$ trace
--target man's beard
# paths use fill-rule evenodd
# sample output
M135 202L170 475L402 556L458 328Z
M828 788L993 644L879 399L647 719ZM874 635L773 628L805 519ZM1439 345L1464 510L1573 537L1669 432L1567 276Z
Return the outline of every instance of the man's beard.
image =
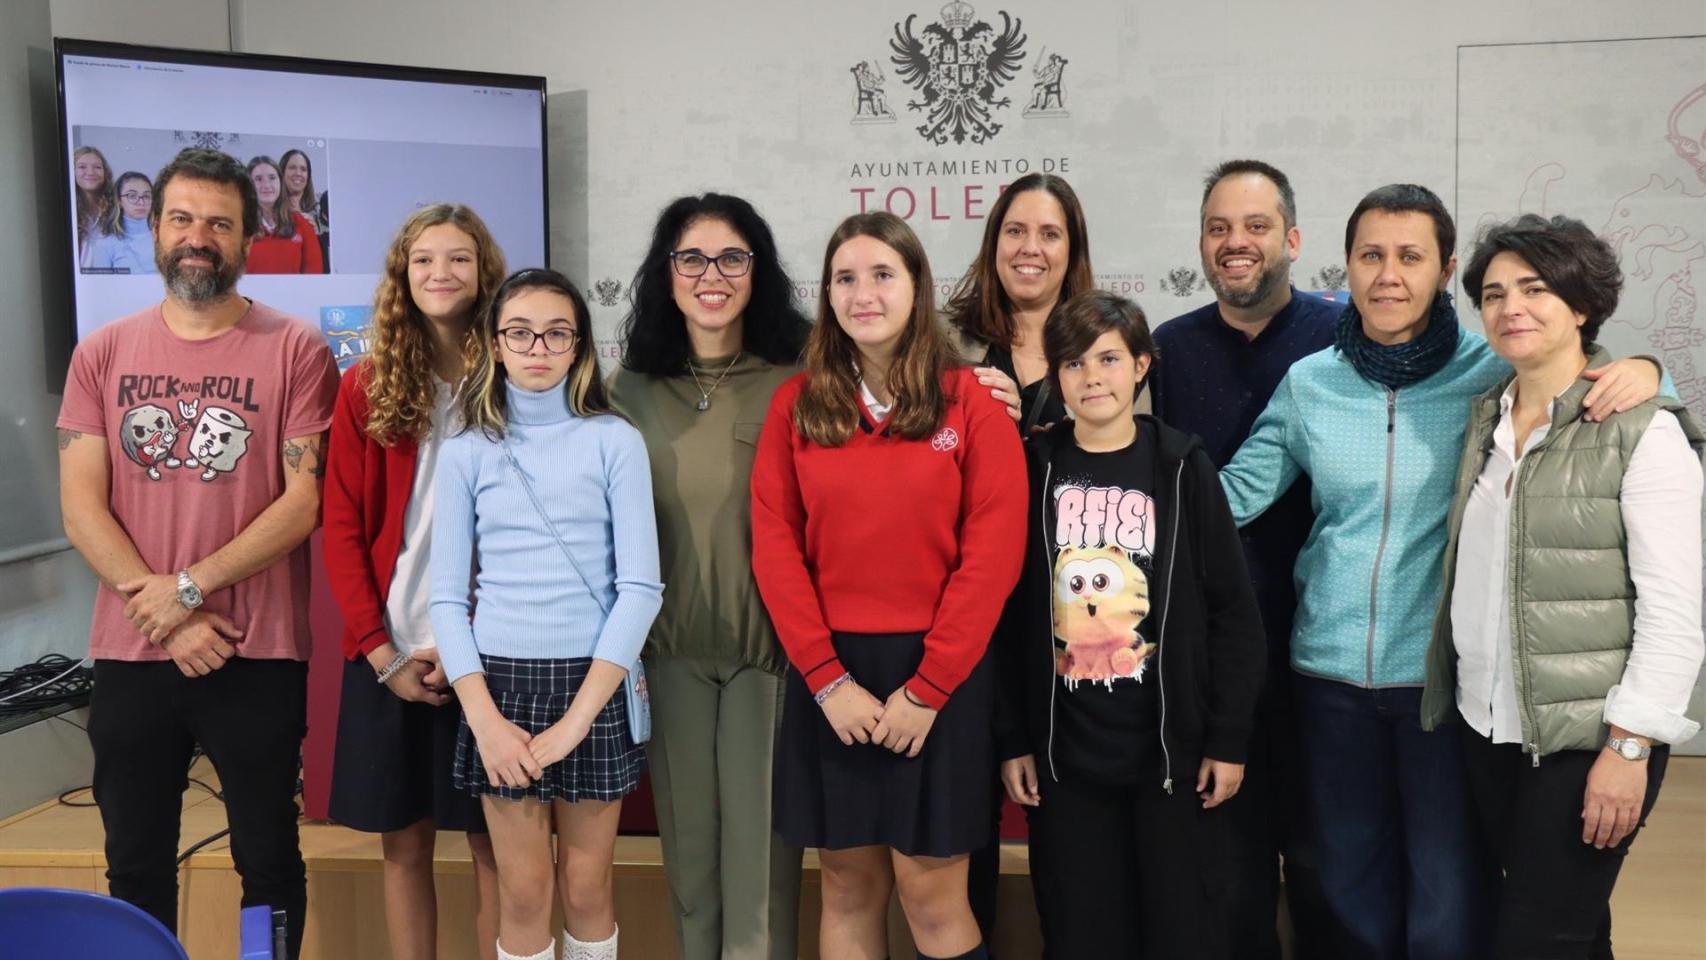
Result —
M221 299L233 289L242 272L242 263L228 262L217 248L181 246L169 252L156 248L156 265L169 291L178 298L193 304L205 304ZM206 259L212 264L211 268L185 268L181 262L188 257L198 257Z
M1257 306L1269 300L1282 288L1289 286L1290 278L1290 260L1282 257L1267 266L1258 277L1255 284L1246 290L1236 290L1229 288L1215 271L1211 262L1205 259L1203 266L1206 279L1220 301L1234 308L1245 309Z

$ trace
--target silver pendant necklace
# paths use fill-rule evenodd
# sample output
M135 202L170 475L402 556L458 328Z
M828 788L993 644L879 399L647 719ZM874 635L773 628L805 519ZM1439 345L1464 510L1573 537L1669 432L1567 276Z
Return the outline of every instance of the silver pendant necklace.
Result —
M734 366L743 357L744 351L740 351L728 364L710 388L706 390L690 358L687 362L688 369L693 378L701 396L695 405L696 410L700 412L707 411L711 405L711 396L720 385Z

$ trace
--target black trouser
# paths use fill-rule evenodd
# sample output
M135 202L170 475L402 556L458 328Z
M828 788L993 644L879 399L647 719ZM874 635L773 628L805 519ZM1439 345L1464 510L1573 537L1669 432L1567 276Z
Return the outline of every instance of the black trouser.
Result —
M1330 960L1333 927L1315 866L1311 824L1288 663L1282 658L1264 689L1259 705L1238 803L1230 806L1236 867L1230 910L1232 954L1240 960L1280 960L1282 954L1276 926L1280 888L1279 861L1283 856L1286 903L1294 935L1293 956L1310 960Z
M93 790L106 833L107 874L112 895L141 907L175 932L178 909L177 860L183 792L194 745L199 744L218 772L230 830L230 850L242 884L242 906L262 905L287 910L289 957L298 956L306 906L306 876L298 842L295 788L305 727L307 665L301 662L236 658L208 676L187 679L171 661L139 663L96 660L88 730L95 759Z
M1198 761L1181 766L1176 757L1174 793L1162 790L1159 773L1131 786L1106 786L1071 778L1054 781L1045 766L1040 771L1040 805L1029 809L1031 878L1041 921L1045 957L1051 960L1172 960L1224 960L1230 956L1226 923L1229 888L1230 804L1206 812L1194 790Z
M1468 778L1485 835L1504 873L1498 905L1495 956L1503 960L1556 960L1582 958L1612 960L1610 896L1635 834L1634 830L1618 845L1601 850L1583 841L1583 801L1588 773L1603 751L1565 751L1542 757L1538 768L1517 744L1494 744L1465 724L1460 724ZM1639 821L1643 826L1657 797L1668 761L1669 747L1656 745L1647 763L1647 786Z

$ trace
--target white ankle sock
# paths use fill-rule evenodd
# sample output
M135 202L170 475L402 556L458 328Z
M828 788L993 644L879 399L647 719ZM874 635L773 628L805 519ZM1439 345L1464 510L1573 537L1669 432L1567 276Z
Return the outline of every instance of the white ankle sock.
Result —
M565 929L563 933L562 960L618 960L618 947L619 925L607 940L590 943L577 940Z
M550 942L542 952L526 956L509 953L502 947L501 939L497 942L496 949L499 960L555 960L556 952L556 944L554 940Z

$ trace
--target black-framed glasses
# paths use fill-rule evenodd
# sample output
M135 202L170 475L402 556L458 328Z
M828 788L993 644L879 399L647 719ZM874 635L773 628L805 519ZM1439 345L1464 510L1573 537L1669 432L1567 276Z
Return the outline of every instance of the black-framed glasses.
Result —
M714 263L722 278L737 278L745 275L750 271L753 255L748 251L730 248L713 257L698 249L691 249L674 251L669 254L675 273L687 278L701 278Z
M118 194L120 199L129 202L138 203L144 200L152 200L152 193L144 191L127 191Z
M505 345L512 353L520 355L530 353L536 343L543 342L548 353L555 355L561 355L572 349L578 337L576 333L565 328L555 328L539 333L525 327L515 326L500 331L500 335Z

